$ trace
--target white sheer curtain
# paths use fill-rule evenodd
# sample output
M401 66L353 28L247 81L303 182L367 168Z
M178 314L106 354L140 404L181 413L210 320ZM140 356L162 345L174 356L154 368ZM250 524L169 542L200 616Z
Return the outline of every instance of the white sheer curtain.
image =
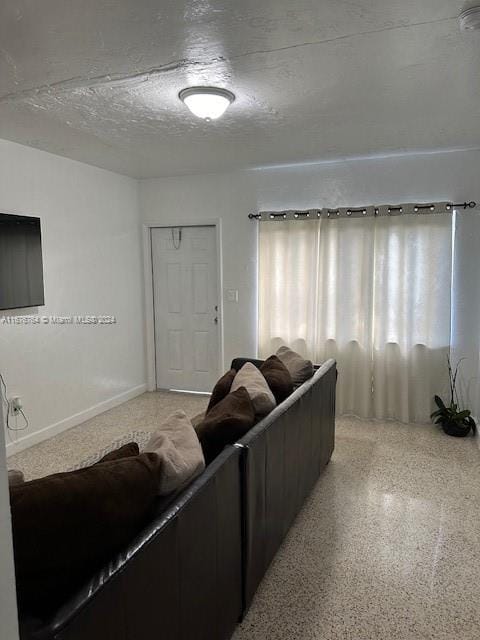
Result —
M444 390L446 362L450 339L451 251L451 216L447 214L422 214L388 217L344 218L334 220L266 222L260 224L259 250L259 349L262 356L270 355L280 344L286 344L319 363L331 356L337 360L339 373L337 403L337 413L415 422L428 421L433 395Z

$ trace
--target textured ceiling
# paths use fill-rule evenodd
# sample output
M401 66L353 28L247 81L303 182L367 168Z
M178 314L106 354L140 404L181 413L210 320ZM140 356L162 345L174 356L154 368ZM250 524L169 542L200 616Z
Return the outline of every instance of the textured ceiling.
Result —
M0 8L0 136L136 177L150 177L388 152L480 146L480 33L460 34L455 18L466 3L449 0L217 0L176 1L121 0L2 0ZM208 124L193 117L176 96L181 88L201 83L232 89L238 98L222 119Z

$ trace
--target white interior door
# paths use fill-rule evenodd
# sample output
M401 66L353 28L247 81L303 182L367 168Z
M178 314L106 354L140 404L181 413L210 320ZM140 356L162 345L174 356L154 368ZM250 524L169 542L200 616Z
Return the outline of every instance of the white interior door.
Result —
M154 299L156 364L156 388L200 391L211 391L219 373L219 304L217 286L217 264L216 231L214 226L182 227L156 228L151 229Z

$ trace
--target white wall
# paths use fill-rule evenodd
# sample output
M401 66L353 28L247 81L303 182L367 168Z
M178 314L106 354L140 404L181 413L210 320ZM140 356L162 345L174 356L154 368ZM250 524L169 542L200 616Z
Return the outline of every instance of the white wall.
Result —
M453 295L454 293L452 320L453 332L453 351L454 361L462 357L467 358L461 365L459 378L461 402L472 409L476 418L480 421L480 207L478 213L471 215L458 214L455 232L455 246L453 282ZM480 190L480 178L478 182L477 190ZM480 165L477 166L480 174Z
M200 223L219 217L222 221L223 279L223 289L239 289L239 304L224 301L224 316L225 362L230 362L233 357L240 354L248 355L256 353L256 313L257 285L256 226L249 221L246 214L257 206L250 176L240 173L236 174L180 177L158 180L148 180L140 182L140 205L145 222L173 223L178 224L198 219Z
M224 289L239 289L239 304L224 302L225 342L225 366L236 355L251 355L256 353L256 276L257 260L256 223L249 221L247 215L252 210L296 208L438 200L460 201L466 198L480 201L480 150L474 150L371 158L263 169L225 174L147 180L140 182L140 205L144 221L153 222L190 220L196 216L199 220L217 217L223 220L223 255ZM480 328L480 250L480 210L463 214L458 217L455 308L456 331L454 338L455 354L469 356L463 372L471 390L467 399L480 414L475 388L477 376Z
M38 310L41 315L69 316L91 314L107 314L116 316L118 324L107 326L49 325L25 326L0 324L0 369L6 380L10 395L21 395L31 428L19 434L18 445L9 448L9 453L79 422L145 389L144 323L143 304L143 269L138 204L138 183L134 180L83 164L9 142L0 140L0 211L6 213L29 214L41 217L46 305ZM8 432L7 443L17 440Z

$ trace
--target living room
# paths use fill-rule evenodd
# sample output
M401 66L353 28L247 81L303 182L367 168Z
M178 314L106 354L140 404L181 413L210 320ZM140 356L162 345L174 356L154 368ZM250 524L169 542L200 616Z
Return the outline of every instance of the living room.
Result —
M478 101L479 10L461 2L278 2L243 6L230 2L88 4L46 2L39 6L7 0L0 10L0 251L0 372L2 379L0 446L0 606L3 638L152 638L156 614L166 622L161 638L273 639L478 638L480 619L475 609L480 546L476 522L480 483L478 438L472 426L480 416L479 166ZM57 513L55 538L39 501L21 535L17 506L41 480L113 464L98 460L136 440L138 455L157 459L146 441L173 416L182 422L197 467L174 491L161 490L155 518L107 553L83 581L65 583L68 599L52 595L52 608L24 606L21 543L41 557L43 539L63 550L70 534L58 524L69 519ZM205 446L211 391L231 371L227 399L252 384L249 424L231 419L230 439ZM34 224L41 252L31 271L2 228ZM74 566L53 567L50 575L32 573L35 586L61 582ZM166 585L156 594L154 567L177 581L178 602ZM282 349L317 367L299 379ZM36 293L21 299L23 280L34 272L42 281ZM273 405L258 409L258 384ZM451 393L447 357L458 377ZM8 487L13 472L21 474L22 484ZM277 371L264 368L273 355ZM126 610L123 623L114 613Z

